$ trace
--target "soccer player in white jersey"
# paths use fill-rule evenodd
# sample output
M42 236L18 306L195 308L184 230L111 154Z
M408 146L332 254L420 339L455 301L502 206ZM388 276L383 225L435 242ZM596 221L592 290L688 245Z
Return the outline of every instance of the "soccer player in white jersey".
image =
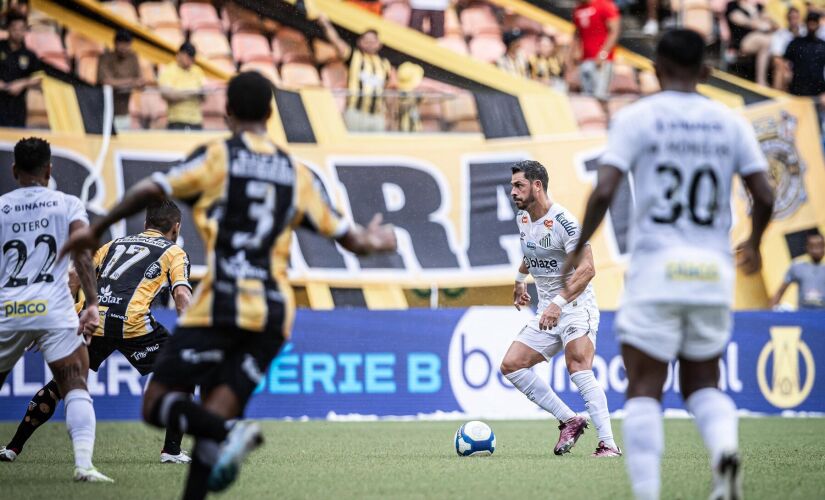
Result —
M13 172L19 188L0 197L0 351L0 385L31 343L36 343L53 373L65 401L66 423L73 444L75 459L74 479L78 481L107 482L113 481L95 469L92 462L95 433L95 414L86 384L89 362L88 353L81 334L92 334L99 323L96 283L90 253L86 251L73 253L73 258L84 293L92 300L78 321L68 283L68 259L57 259L59 249L68 239L71 234L89 225L85 207L78 198L47 188L51 172L50 144L39 138L21 139L15 146Z
M578 388L598 433L599 443L593 457L621 457L621 451L614 441L605 392L592 373L599 313L590 281L596 275L589 246L585 246L584 257L575 270L569 270L570 289L563 291L562 268L569 254L581 240L578 221L567 209L552 201L547 192L548 173L540 162L528 160L512 165L511 195L518 209L517 220L524 257L514 285L514 306L519 309L529 304L531 299L527 291L525 281L528 271L535 280L539 297L538 313L520 332L509 348L501 364L501 373L533 402L560 420L560 437L553 451L558 456L570 451L587 426L587 419L574 413L553 391L546 382L535 375L531 369L535 365L551 358L563 349L570 378Z
M733 294L734 272L730 240L732 179L738 173L753 198L751 236L737 248L739 262L747 274L761 269L760 242L772 212L773 195L766 173L767 164L751 126L729 109L696 93L696 85L708 74L703 62L705 44L700 34L683 29L666 32L656 48L656 71L663 91L619 111L610 126L607 149L601 159L598 182L589 199L579 244L566 265L573 266L590 254L583 245L600 224L623 176L630 172L635 199L630 238L631 257L626 275L625 292L615 324L628 379L623 430L627 469L636 499L657 499L660 493L660 462L664 444L661 399L669 362L679 359L680 388L687 408L693 415L709 454L714 477L711 499L737 499L742 497L736 409L733 400L718 388L719 360L731 335L731 303Z

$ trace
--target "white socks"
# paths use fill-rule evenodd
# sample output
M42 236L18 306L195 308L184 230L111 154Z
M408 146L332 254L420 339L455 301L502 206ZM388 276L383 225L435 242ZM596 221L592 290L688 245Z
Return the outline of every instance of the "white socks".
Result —
M506 378L532 401L540 407L553 415L563 423L577 415L556 395L547 383L539 378L529 369L524 368L505 375Z
M599 441L603 441L605 445L613 449L618 449L613 437L610 419L606 396L603 389L594 376L592 370L584 370L572 374L571 379L578 389L586 404L587 409L592 420L597 429Z
M96 420L91 398L87 390L75 389L68 392L64 398L66 418L66 425L73 444L76 466L85 469L91 468L95 437Z
M623 433L625 450L625 461L634 495L637 500L658 500L660 491L660 462L664 447L663 419L661 405L656 399L644 397L630 398L625 403L625 417L623 425Z
M704 388L693 393L686 401L686 407L694 415L696 424L710 455L711 467L715 468L723 452L730 452L738 450L738 418L735 405L731 398L723 392L715 388Z

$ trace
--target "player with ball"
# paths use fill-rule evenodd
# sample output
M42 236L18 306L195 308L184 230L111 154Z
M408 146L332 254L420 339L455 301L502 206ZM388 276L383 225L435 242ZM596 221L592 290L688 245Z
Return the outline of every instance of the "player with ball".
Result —
M579 241L580 229L578 222L568 210L551 200L547 192L548 174L544 166L537 161L527 160L512 165L511 195L518 209L517 220L524 257L514 285L514 306L519 309L531 303L525 282L528 272L533 276L538 290L539 304L537 315L522 329L506 353L501 365L501 373L533 402L560 420L560 437L554 448L555 455L562 455L570 451L587 426L587 419L574 413L553 391L547 382L537 377L530 368L543 361L549 360L563 349L568 370L584 401L598 433L599 443L593 457L621 457L621 451L614 441L605 393L592 371L599 312L590 281L596 275L590 246L585 246L581 264L565 278L561 273L568 254L574 250ZM564 277L569 287L564 289Z

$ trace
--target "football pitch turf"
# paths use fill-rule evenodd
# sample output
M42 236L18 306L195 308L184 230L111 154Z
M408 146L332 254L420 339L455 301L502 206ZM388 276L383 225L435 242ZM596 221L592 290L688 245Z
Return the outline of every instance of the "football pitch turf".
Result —
M453 436L461 422L365 422L361 423L264 421L266 444L249 458L238 481L222 498L360 498L545 498L618 499L630 497L623 459L594 459L589 456L597 444L592 423L571 454L557 458L551 451L558 433L550 421L489 421L497 437L497 449L492 457L459 458L454 451ZM16 499L164 499L179 498L186 473L186 466L158 463L163 434L138 423L99 422L94 464L103 472L116 480L116 484L72 484L71 447L63 423L50 423L38 431L16 463L0 463L0 497ZM745 465L745 495L751 499L802 499L825 498L825 456L822 452L825 419L764 419L741 419L740 434ZM710 478L705 450L691 420L667 420L662 499L706 499ZM17 425L0 423L0 442L6 443ZM614 429L621 444L621 422L614 420Z

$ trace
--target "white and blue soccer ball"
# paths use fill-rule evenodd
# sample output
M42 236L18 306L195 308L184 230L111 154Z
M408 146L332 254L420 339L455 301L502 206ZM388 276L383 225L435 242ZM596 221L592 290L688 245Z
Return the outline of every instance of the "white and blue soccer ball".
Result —
M489 456L493 454L496 446L496 438L490 426L480 421L471 421L462 425L457 431L455 435L455 447L456 451L459 456Z

